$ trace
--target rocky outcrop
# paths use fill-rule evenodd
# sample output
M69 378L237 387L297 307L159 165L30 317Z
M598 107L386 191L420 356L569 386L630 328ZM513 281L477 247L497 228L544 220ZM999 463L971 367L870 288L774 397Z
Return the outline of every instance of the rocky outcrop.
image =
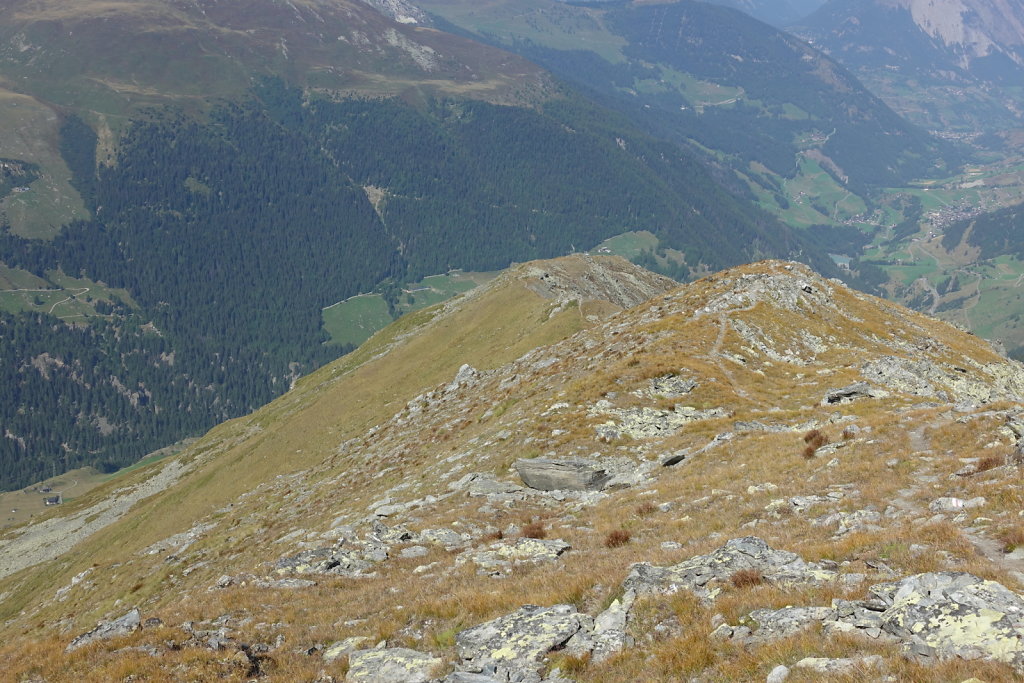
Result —
M673 593L679 590L688 590L704 600L711 601L720 593L723 585L741 572L747 572L750 581L762 581L784 586L815 584L834 580L837 574L816 564L806 562L792 552L773 549L758 537L745 537L732 540L709 554L695 557L673 566L659 567L644 563L635 564L622 585L626 591L638 595L653 593Z
M544 298L562 301L607 301L622 308L631 308L659 294L678 287L678 282L636 266L621 257L580 254L571 258L561 259L525 265L523 273L512 271L513 275L525 276L527 287Z
M933 397L955 402L978 404L1001 400L1021 401L1024 396L1024 368L1012 361L967 367L943 365L926 358L914 359L895 356L883 356L863 364L860 372L866 379L879 383L893 391L924 397Z
M822 405L827 405L850 402L862 398L884 398L888 396L888 392L876 388L865 382L857 382L845 387L831 390L827 393L822 402Z
M565 552L570 549L570 545L562 540L550 539L521 538L511 542L503 542L495 543L485 550L465 553L458 558L456 562L464 562L467 558L485 571L501 573L519 563L537 563L554 561Z
M352 577L365 576L369 574L373 567L373 562L366 558L364 554L356 551L338 548L321 548L312 550L303 551L295 555L283 558L276 562L274 568L276 574L329 574ZM386 559L386 552L383 557L373 559Z
M918 653L967 659L987 658L1009 663L1024 672L1024 599L998 583L963 572L938 572L915 575L898 582L871 587L871 591L889 606L881 616L882 628L900 639Z
M515 464L516 469L525 484L531 488L544 491L566 490L577 491L599 491L610 479L605 470L598 467L593 463L582 460L560 460L541 458L517 460Z
M616 420L597 426L598 437L606 441L611 441L624 436L636 439L664 438L672 435L686 425L696 421L728 416L728 412L721 408L707 409L699 409L687 406L676 406L671 410L660 410L648 407L632 408L621 410L613 409L608 401L602 401L595 407L598 412L612 416Z
M137 608L110 622L102 622L90 631L75 638L66 648L65 652L70 652L92 643L113 638L127 636L141 628L141 615Z
M872 598L856 601L834 600L831 607L794 607L754 610L737 625L720 625L713 635L746 643L761 643L790 636L817 623L830 635L858 635L871 640L899 643L909 655L942 658L957 657L968 660L989 659L1007 663L1024 672L1024 599L998 583L963 572L936 572L916 575L894 582L875 585L870 590ZM814 668L823 673L832 673L837 670ZM796 667L811 666L797 662Z
M358 650L349 654L349 668L345 680L352 683L427 683L435 678L436 670L443 664L442 659L407 648L380 648L382 649Z

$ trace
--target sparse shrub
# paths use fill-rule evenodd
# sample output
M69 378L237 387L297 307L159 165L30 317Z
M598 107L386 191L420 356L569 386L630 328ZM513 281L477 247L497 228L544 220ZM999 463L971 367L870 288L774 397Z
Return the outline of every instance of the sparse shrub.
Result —
M821 434L820 430L816 429L811 429L810 431L806 432L803 438L803 441L808 444L815 439Z
M523 538L544 539L547 537L547 530L542 522L536 521L528 524L522 528L521 534Z
M743 569L736 572L730 577L730 581L735 588L745 588L760 585L764 583L764 579L760 571L751 568L749 569Z
M984 472L1001 466L1006 463L1004 456L990 455L980 459L976 465L976 473Z
M631 533L624 529L619 529L608 532L604 540L605 547L612 548L620 547L628 543L631 539Z
M842 435L843 440L849 440L855 437L859 432L859 431L855 426L851 425L844 428Z
M644 517L648 516L656 512L658 508L653 503L649 501L645 501L638 506L635 513L639 516Z
M490 542L504 539L504 534L502 530L498 529L500 530L493 531L482 536L481 540L484 542Z

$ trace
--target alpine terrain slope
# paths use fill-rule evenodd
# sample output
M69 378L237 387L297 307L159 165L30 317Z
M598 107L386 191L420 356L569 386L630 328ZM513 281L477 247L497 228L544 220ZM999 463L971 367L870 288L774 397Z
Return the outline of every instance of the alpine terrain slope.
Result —
M712 0L713 4L720 4L738 9L766 23L779 27L783 27L796 22L810 14L823 4L826 0Z
M355 352L298 381L291 391L250 415L220 425L181 454L126 474L5 534L0 544L1 662L11 680L524 681L777 680L1011 681L1024 673L1024 613L1020 470L1024 435L1024 367L997 354L986 342L919 313L852 290L797 263L767 261L730 269L680 286L614 257L573 256L519 265L472 292L394 322Z
M680 279L765 257L800 258L820 269L833 269L825 250L736 193L696 154L580 94L522 56L432 27L423 11L404 3L339 0L115 0L16 0L0 6L0 124L7 133L0 142L0 374L12 398L0 404L0 490L20 489L58 471L88 467L107 474L182 438L199 435L220 421L247 413L286 391L295 379L354 348L342 321L326 318L334 305L366 292L381 295L387 321L412 304L416 281L457 271L496 271L516 262L587 250L619 234L645 231L658 239L657 267Z
M902 114L923 125L942 131L993 130L1019 124L1022 113L1021 89L1024 85L1024 3L1016 0L832 0L792 28L855 72L878 94Z

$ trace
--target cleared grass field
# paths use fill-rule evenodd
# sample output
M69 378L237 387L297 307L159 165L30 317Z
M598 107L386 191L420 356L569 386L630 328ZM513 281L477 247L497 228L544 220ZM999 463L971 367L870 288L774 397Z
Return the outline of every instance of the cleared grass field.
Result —
M48 313L62 319L97 317L96 303L120 301L133 308L137 305L126 290L110 288L103 284L84 278L74 278L58 271L49 271L44 279L23 270L0 265L0 310L11 313L34 312Z
M378 293L358 295L323 309L322 314L322 326L331 338L330 343L339 345L352 344L357 346L369 339L372 335L392 322L385 299ZM498 273L494 272L479 273L454 271L450 274L429 276L417 283L405 287L396 307L399 315L429 307L475 287L493 278Z

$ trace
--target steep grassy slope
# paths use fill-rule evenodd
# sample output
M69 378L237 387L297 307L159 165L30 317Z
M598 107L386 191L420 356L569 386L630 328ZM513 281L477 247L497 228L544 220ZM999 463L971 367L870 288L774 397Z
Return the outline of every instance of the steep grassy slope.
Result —
M881 666L898 680L1012 680L1014 671L997 661L907 661L891 643L807 630L766 645L741 645L708 634L722 621L733 625L755 607L821 604L864 595L865 586L927 570L971 571L1020 590L1018 557L999 553L998 542L1018 544L1021 491L1012 456L1020 430L1024 373L978 340L926 317L844 288L792 263L768 262L719 273L608 317L604 316L665 284L616 261L573 258L519 267L472 295L396 322L352 356L303 379L292 392L251 416L221 426L178 458L97 491L76 504L79 515L95 514L104 497L128 495L125 486L163 477L166 489L140 501L130 513L45 565L18 570L3 580L7 672L56 680L102 680L132 674L157 680L266 677L284 681L345 675L346 658L325 662L323 646L351 635L438 654L442 668L455 659L455 633L528 604L566 604L595 615L621 596L618 586L636 560L672 564L749 533L840 571L841 579L798 589L766 579L725 582L713 605L681 593L638 599L627 624L635 642L605 662L552 651L546 664L577 680L763 679L774 666L809 656L881 655ZM613 486L602 493L544 493L520 487L515 461L540 457L582 456L616 474ZM560 559L478 568L479 552L543 534L572 546ZM134 606L158 619L132 635L60 654L73 636ZM323 547L339 552L387 551L356 576L277 562L280 558ZM28 529L7 534L5 573L27 550ZM852 402L829 401L830 390L866 380ZM938 514L941 495L973 502Z

